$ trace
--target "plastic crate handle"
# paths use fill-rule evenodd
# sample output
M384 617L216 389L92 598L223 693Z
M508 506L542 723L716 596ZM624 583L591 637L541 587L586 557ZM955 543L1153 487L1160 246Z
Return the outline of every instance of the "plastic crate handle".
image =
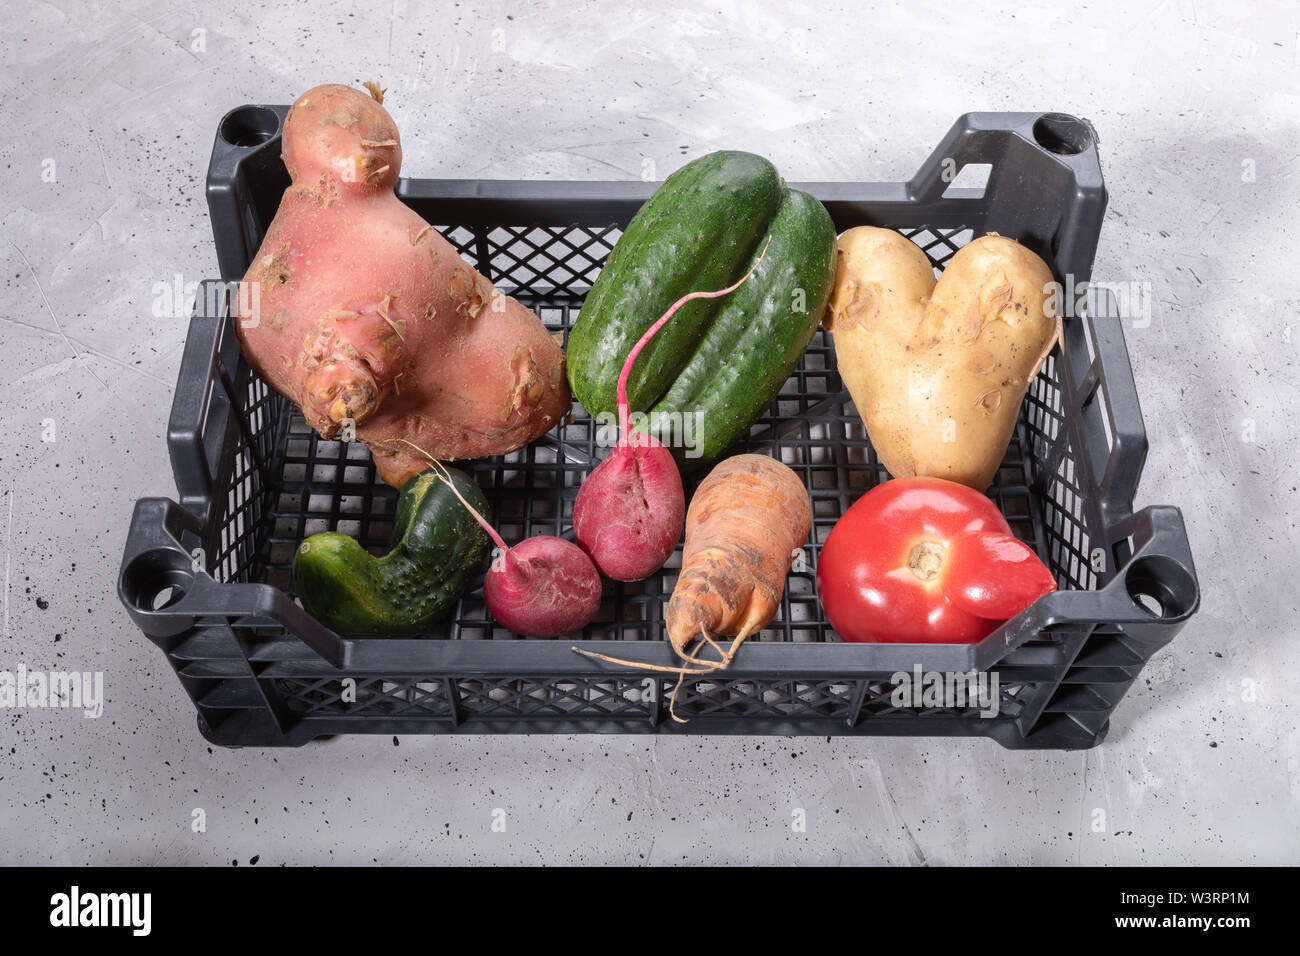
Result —
M1123 319L1114 296L1109 290L1102 289L1094 299L1097 314L1089 317L1096 353L1095 367L1101 370L1112 443L1097 489L1104 521L1108 524L1129 514L1148 452L1148 443L1134 376L1122 326Z
M1097 619L1099 612L1107 625L1126 625L1126 631L1143 636L1172 637L1178 625L1192 615L1200 605L1200 589L1181 512L1177 507L1151 506L1129 516L1113 529L1120 538L1134 541L1134 551L1112 580L1100 591L1056 591L1043 600L1053 609L1046 623Z
M203 620L230 620L237 617L241 626L283 627L300 638L305 645L334 667L345 667L350 661L349 644L318 622L281 591L266 584L219 582L204 570L191 549L201 540L202 525L189 510L166 498L142 498L136 504L118 577L118 597L140 630L159 643L186 633Z
M1087 120L1061 113L965 113L954 124L905 187L909 209L926 208L925 218L939 225L951 218L982 232L996 232L1019 240L1052 264L1058 279L1071 274L1076 283L1089 280L1107 200L1098 154L1096 129ZM961 170L969 164L989 164L990 172L983 191L951 196L945 194ZM1044 197L1039 202L1025 202L1026 195Z
M221 380L221 368L233 368L239 354L229 321L229 284L209 279L201 284L188 332L175 394L168 423L167 440L180 504L205 524L210 514L216 472L213 464L222 461L223 446L232 423L231 404Z

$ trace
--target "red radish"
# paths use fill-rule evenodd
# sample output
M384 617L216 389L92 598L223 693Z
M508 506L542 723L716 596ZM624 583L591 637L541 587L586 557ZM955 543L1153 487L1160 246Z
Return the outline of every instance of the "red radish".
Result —
M626 582L642 580L662 568L681 537L685 519L684 492L678 468L669 449L651 435L639 432L629 436L630 405L626 385L639 353L684 304L698 298L718 298L738 289L750 276L765 256L767 246L744 277L729 287L715 291L689 293L678 300L650 326L629 352L617 382L617 406L619 418L619 441L613 450L590 474L580 488L574 504L573 521L575 536L603 574L613 579Z
M492 616L501 624L515 633L535 637L555 637L581 630L593 619L600 606L602 590L600 576L591 560L580 547L562 538L551 536L534 536L503 552L501 557L493 562L484 582L485 601Z
M487 608L496 621L513 632L527 637L555 637L579 631L592 621L600 607L602 588L599 573L587 554L575 544L556 536L534 536L511 548L477 510L462 497L451 481L447 480L447 485L494 542L500 553L492 562L484 580L484 595ZM412 443L404 441L421 451L442 477L446 468Z

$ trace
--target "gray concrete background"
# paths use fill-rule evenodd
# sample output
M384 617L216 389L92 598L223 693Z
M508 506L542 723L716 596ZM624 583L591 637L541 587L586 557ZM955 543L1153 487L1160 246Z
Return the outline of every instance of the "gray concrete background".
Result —
M687 4L317 2L308 16L295 4L18 2L0 10L0 263L0 537L6 582L0 668L104 670L108 701L100 720L48 709L0 713L0 863L383 863L769 862L792 863L1300 863L1300 729L1297 725L1296 524L1297 280L1292 233L1300 192L1300 10L1293 2L1021 5L908 3L905 9L772 2ZM1010 753L986 741L572 737L354 738L282 753L209 749L174 676L118 606L113 584L134 499L173 493L163 434L187 323L151 315L155 283L216 274L201 185L217 118L241 102L290 102L312 84L377 79L386 84L412 177L636 179L647 157L665 174L687 158L724 146L763 152L791 179L898 180L908 176L960 112L1055 108L1096 122L1111 199L1094 276L1152 283L1152 323L1126 332L1152 446L1137 504L1176 503L1185 510L1204 591L1203 608L1118 709L1107 744L1084 754ZM790 831L793 807L808 811L807 834ZM507 833L490 831L493 809L507 810ZM206 811L206 833L190 831L194 808Z

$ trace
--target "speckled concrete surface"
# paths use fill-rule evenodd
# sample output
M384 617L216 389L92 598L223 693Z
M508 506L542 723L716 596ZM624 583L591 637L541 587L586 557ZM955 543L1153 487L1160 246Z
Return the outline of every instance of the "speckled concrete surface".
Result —
M52 709L0 713L0 863L400 863L435 862L1300 863L1300 727L1297 720L1296 440L1299 276L1290 262L1300 182L1300 9L1285 0L1237 6L1167 1L1140 12L1116 0L1030 10L1019 4L908 4L902 11L781 2L619 5L563 3L392 3L392 19L367 4L318 2L312 15L245 3L17 3L0 10L0 233L0 541L6 574L0 668L103 670L107 702L99 720ZM1127 332L1152 448L1138 502L1182 505L1205 591L1202 609L1118 709L1105 746L1079 754L1011 753L985 741L586 738L341 739L293 752L215 751L196 734L191 707L160 654L133 629L113 592L122 541L136 497L173 494L163 432L187 323L151 315L155 283L216 272L201 187L217 117L240 102L289 102L310 84L382 78L402 131L410 176L635 179L647 157L666 173L685 158L726 146L766 153L790 179L905 179L961 111L1049 108L1090 117L1098 126L1111 201L1094 275L1152 283L1152 323ZM792 808L807 810L807 833L791 832ZM506 833L491 830L495 809L506 810ZM193 833L194 810L204 810L206 832Z

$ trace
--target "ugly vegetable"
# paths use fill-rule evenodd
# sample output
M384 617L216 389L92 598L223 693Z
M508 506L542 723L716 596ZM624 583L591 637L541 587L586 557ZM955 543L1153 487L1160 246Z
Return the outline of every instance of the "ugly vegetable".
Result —
M1060 336L1060 321L1052 306L1053 274L1039 257L1013 240L993 234L975 239L955 253L937 284L928 257L912 242L893 230L864 226L848 230L839 238L840 264L824 326L832 332L838 367L880 459L894 477L929 475L957 481L982 492L990 485L1005 454L1025 392Z
M379 559L366 552L356 540L342 533L324 532L307 537L298 548L293 561L293 585L306 611L344 638L412 637L423 633L453 606L487 556L490 540L459 503L462 496L486 514L488 505L477 485L465 473L450 469L441 475L425 471L410 478L398 497L390 550Z
M645 416L636 426L667 444L683 469L715 462L769 404L803 355L824 312L835 274L835 230L829 214L816 198L786 186L768 160L743 151L718 151L695 160L670 175L627 226L588 295L568 341L568 371L574 393L594 417L615 415L620 372L630 348L671 304L693 289L724 287L751 270L754 276L723 302L691 302L646 348L625 386L632 410Z
M818 557L818 594L829 623L844 640L857 642L976 643L1056 586L1051 573L1030 547L1014 537L1000 510L985 495L957 483L930 477L898 478L876 486L854 503L832 529Z
M253 284L255 309L235 323L243 354L258 375L279 392L299 404L308 423L328 439L350 431L371 448L381 479L397 487L428 465L399 443L409 439L444 459L481 457L515 450L540 436L567 414L570 404L561 349L537 317L520 303L497 292L489 281L464 261L449 242L393 194L401 163L400 136L374 85L370 95L338 84L312 88L295 102L283 125L283 156L291 181L243 282Z
M726 667L746 638L767 625L778 612L786 578L810 531L811 515L808 492L791 468L767 456L747 454L730 457L714 468L695 491L688 513L681 571L666 611L667 630L674 650L693 664L699 659L686 650L697 639L721 652L717 665ZM730 649L722 653L713 640L716 636L734 638Z

